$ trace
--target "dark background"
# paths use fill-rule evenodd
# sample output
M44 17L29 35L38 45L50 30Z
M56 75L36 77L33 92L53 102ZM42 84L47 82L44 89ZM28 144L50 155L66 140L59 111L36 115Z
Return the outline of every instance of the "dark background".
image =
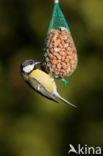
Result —
M41 61L43 44L52 14L53 4L53 0L0 0L0 156L67 156L70 143L77 146L78 144L92 146L103 146L103 0L60 0L62 10L67 20L78 51L79 64L77 70L72 76L68 78L69 83L65 87L60 81L56 81L58 88L58 92L65 98L79 107L76 109L64 104L62 102L58 104L48 100L34 92L25 84L19 72L19 65L26 59L31 58L35 60Z

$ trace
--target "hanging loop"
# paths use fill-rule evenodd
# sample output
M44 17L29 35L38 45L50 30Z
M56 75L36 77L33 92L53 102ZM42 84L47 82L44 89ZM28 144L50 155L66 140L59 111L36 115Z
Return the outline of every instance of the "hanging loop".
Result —
M54 0L55 3L59 3L59 0Z

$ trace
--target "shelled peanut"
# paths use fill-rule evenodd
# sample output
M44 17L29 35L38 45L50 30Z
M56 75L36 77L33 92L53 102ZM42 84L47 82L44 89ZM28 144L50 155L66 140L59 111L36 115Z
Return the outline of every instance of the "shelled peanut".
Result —
M66 76L68 76L75 70L77 63L77 55L76 50L75 48L72 40L69 33L66 28L62 27L61 27L56 30L57 29L50 29L48 33L48 36L46 41L45 46L43 50L43 55L42 66L45 71L49 73L50 72L52 72L55 78L59 77L62 78Z

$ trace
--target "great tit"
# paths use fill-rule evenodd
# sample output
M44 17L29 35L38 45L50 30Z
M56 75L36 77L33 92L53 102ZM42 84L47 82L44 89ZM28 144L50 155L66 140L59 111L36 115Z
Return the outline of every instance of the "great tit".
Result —
M74 107L76 107L76 106L72 104L63 98L58 94L56 84L52 76L37 68L37 64L41 63L39 62L37 62L31 59L29 60L25 60L20 66L20 71L22 75L24 80L28 83L31 88L43 96L47 98L56 102L58 102L55 97L56 97L68 104Z

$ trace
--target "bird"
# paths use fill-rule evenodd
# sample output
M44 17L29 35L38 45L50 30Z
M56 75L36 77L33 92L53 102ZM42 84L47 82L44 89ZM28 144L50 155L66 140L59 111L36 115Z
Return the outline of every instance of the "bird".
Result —
M73 107L77 107L73 104L72 104L68 101L61 97L57 91L57 87L54 79L52 75L45 72L37 67L38 64L40 64L40 62L35 61L31 59L27 59L29 60L25 60L20 66L20 71L22 76L24 80L32 89L48 99L56 102L59 103L57 99L59 99L65 103L71 105Z

